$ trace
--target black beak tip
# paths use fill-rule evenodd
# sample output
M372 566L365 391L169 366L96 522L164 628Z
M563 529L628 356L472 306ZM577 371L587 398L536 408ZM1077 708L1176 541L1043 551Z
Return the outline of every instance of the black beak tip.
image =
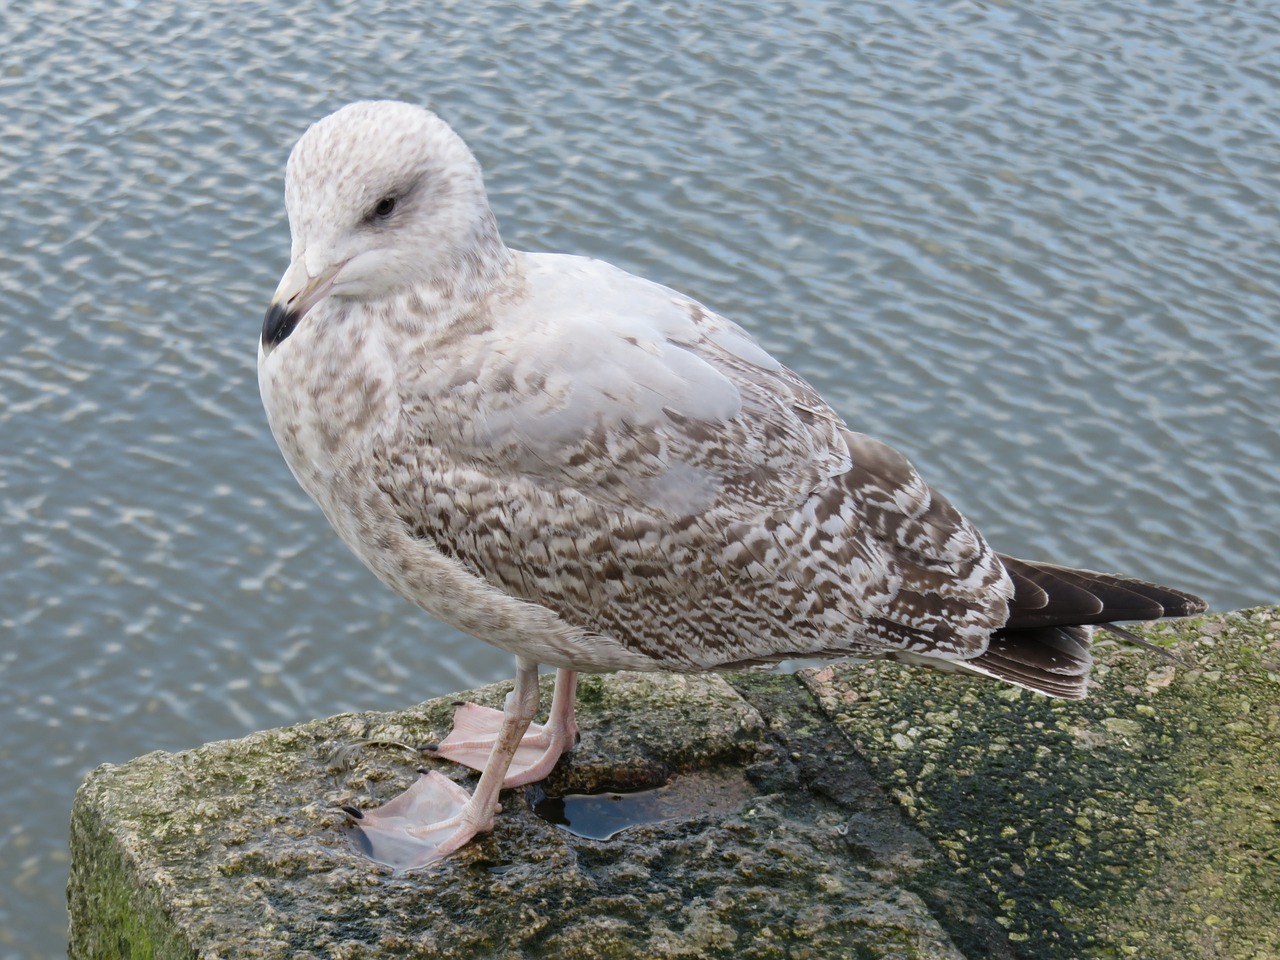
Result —
M264 318L261 341L264 349L269 350L277 346L287 338L293 331L301 318L301 314L295 310L290 309L286 303L274 302L268 309Z

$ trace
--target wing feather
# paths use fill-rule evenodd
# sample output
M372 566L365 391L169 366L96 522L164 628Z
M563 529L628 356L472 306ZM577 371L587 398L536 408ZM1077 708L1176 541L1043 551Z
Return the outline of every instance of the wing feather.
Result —
M529 257L522 296L420 358L400 434L387 442L402 465L383 486L409 528L506 593L550 607L571 623L617 639L668 669L700 669L824 650L873 655L902 649L944 658L975 657L1005 618L1011 587L997 558L953 505L928 487L905 458L882 443L850 431L809 385L762 350L743 330L681 295L592 260Z

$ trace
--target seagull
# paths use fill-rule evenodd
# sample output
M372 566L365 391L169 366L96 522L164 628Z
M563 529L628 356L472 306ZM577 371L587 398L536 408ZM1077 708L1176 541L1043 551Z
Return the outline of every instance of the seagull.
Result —
M494 826L500 790L542 780L579 738L573 709L577 674L629 670L691 673L736 670L796 658L881 658L987 676L1062 699L1086 696L1093 626L1201 613L1207 605L1188 593L1138 580L1003 556L892 447L852 430L805 380L770 355L741 327L676 291L592 258L511 250L500 237L477 161L459 136L433 112L408 103L364 100L312 124L290 153L284 183L292 256L264 319L258 353L259 385L269 427L294 475L353 553L383 582L436 618L516 655L516 682L501 711L464 703L435 755L482 771L473 793L434 770L382 807L352 814L373 849L410 869L438 862ZM539 665L557 669L548 721L537 725Z

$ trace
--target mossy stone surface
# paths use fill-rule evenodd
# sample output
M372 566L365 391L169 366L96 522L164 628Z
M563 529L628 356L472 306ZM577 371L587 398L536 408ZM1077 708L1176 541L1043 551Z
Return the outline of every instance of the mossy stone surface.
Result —
M1097 683L1084 703L1058 702L984 680L881 664L844 664L787 675L583 677L578 700L583 740L542 785L505 794L497 830L435 868L399 876L358 854L339 804L372 807L405 789L425 762L413 747L442 738L450 726L452 697L393 713L346 715L97 769L80 788L72 817L72 958L631 958L635 957L832 958L1226 958L1258 960L1280 956L1280 613L1262 609L1156 626L1145 635L1171 649L1186 665L1106 641L1098 645ZM537 796L658 786L671 777L695 800L667 821L639 823L608 841L576 837L532 813ZM508 687L496 684L467 697L497 707ZM474 774L431 760L447 774L472 785Z
M337 804L375 805L409 785L423 759L391 742L413 745L438 739L447 732L451 712L448 698L398 713L342 716L172 754L152 754L92 773L77 796L72 835L72 957L348 958L363 957L517 958L744 957L961 958L960 954L921 900L869 857L849 857L845 812L804 788L784 745L759 712L719 677L621 676L583 679L580 715L584 740L542 788L567 792L655 785L674 778L710 778L707 809L663 822L634 826L609 842L578 838L533 815L518 790L507 794L496 831L435 868L399 876L356 853ZM780 677L790 695L817 709L793 678ZM500 704L504 686L477 691L481 703ZM475 779L448 764L438 765L455 777ZM351 743L377 741L353 751Z
M1040 958L1117 957L1170 958L1280 958L1280 609L1265 608L1154 626L1142 632L1186 662L1181 666L1139 649L1105 641L1099 644L1095 684L1085 702L1057 701L983 681L882 665L842 664L800 674L918 829L946 854L956 875L972 886L1022 956Z

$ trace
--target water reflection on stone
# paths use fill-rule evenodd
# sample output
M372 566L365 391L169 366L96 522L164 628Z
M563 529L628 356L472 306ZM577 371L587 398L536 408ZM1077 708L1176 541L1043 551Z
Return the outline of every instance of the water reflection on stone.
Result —
M542 796L531 803L531 808L537 815L579 837L597 840L609 840L628 827L662 822L673 818L721 814L731 811L757 794L740 773L710 774L688 773L673 778L661 787L625 792L607 791L591 794L567 794L558 797Z

